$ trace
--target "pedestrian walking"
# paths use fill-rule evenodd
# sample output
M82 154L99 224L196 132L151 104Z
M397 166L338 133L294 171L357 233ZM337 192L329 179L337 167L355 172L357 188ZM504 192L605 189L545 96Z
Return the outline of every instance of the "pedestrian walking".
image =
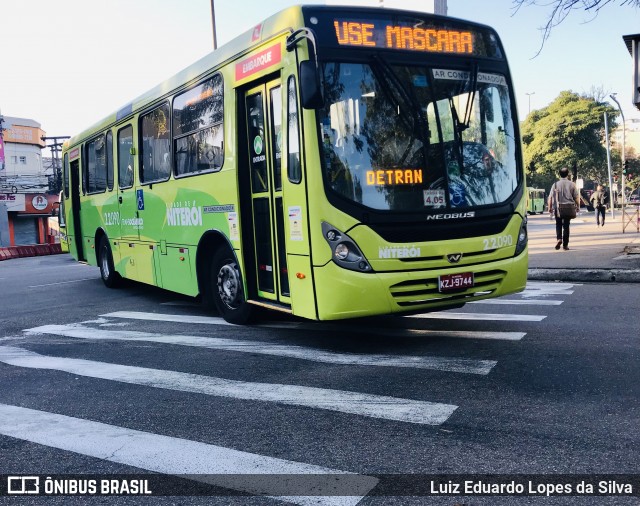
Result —
M604 226L605 222L606 210L606 194L603 190L602 186L598 184L596 191L590 196L590 201L595 210L596 216L597 226Z
M576 217L577 210L579 209L579 193L575 184L568 179L569 171L568 167L562 167L559 172L560 179L554 183L551 188L548 200L548 207L551 213L555 216L556 224L556 232L557 242L554 248L558 251L562 245L564 250L569 250L570 220Z

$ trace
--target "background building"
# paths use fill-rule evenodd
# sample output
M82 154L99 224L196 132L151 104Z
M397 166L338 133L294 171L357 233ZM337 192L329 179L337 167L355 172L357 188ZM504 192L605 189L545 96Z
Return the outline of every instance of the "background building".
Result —
M44 172L42 160L42 149L46 144L42 138L46 135L38 122L29 119L4 116L0 124L0 246L8 246L42 244L50 241L48 223L48 218L54 211L54 202L58 202L58 196L48 194L50 179L49 175Z

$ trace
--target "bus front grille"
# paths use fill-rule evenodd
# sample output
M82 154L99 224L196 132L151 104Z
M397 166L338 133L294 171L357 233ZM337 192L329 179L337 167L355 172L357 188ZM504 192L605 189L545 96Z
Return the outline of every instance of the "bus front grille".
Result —
M465 302L477 297L488 295L496 291L504 279L506 272L501 270L492 270L474 274L474 286L465 290L444 293L438 292L438 277L436 276L397 283L389 288L391 294L396 303L402 307L426 306L447 301L456 301Z

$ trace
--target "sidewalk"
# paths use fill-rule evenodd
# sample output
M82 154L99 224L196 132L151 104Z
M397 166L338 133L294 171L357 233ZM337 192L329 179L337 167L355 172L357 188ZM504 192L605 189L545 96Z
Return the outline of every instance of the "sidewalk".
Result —
M595 219L595 213L582 210L576 219L572 220L570 232L569 251L556 250L555 220L549 220L549 214L530 216L528 222L529 244L529 280L551 280L581 282L640 282L640 235L637 231L635 223L627 226L625 234L622 230L622 211L616 208L615 219L611 220L611 211L607 212L605 226L597 227Z

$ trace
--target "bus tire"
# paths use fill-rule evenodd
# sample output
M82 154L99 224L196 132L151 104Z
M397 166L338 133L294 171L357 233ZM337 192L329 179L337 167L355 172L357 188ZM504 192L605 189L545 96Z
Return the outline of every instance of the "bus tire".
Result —
M219 248L213 257L211 271L211 297L218 312L227 322L240 325L248 323L251 319L253 315L253 307L247 302L244 294L242 278L238 265L234 256L228 248Z
M120 284L121 278L115 269L109 241L107 237L103 236L100 241L98 253L98 263L102 280L105 285L109 288L115 288Z

